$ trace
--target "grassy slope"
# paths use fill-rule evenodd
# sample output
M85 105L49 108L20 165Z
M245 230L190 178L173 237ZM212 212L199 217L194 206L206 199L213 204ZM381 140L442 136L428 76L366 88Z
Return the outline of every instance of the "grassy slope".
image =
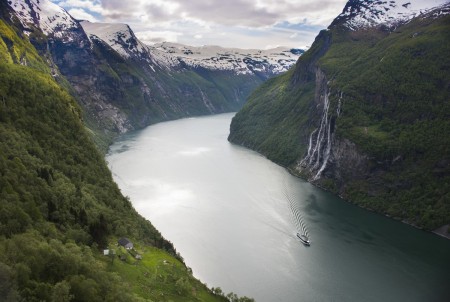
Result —
M352 33L337 27L330 29L332 42L328 50L317 63L331 81L329 84L333 92L344 91L342 114L337 120L337 139L348 139L356 144L359 151L369 156L372 171L378 171L364 179L346 179L344 192L332 179L322 180L322 184L332 190L339 190L349 200L430 229L450 222L450 174L449 170L450 92L450 60L448 56L450 52L450 18L446 16L435 21L418 19L405 26L400 27L390 34L375 30ZM285 75L272 80L253 93L248 102L232 121L230 140L260 151L271 159L286 166L293 164L303 156L307 146L309 133L317 126L317 114L314 110L314 76L307 76L304 71L325 40L323 37L315 42L310 50L300 59L291 75ZM331 104L331 109L336 107L336 97Z
M99 260L103 263L108 271L118 273L123 279L125 286L141 297L149 297L154 301L227 301L226 299L211 294L208 288L196 280L191 274L190 270L181 262L162 250L146 245L135 244L135 249L138 254L142 256L142 260L137 260L130 256L130 254L122 248L117 247L114 240L110 245L115 252L115 257L99 256ZM125 256L126 260L124 261L119 260L120 255Z
M0 21L0 134L0 295L4 301L111 301L223 301L224 299L213 294L203 285L192 277L188 269L179 261L173 248L150 223L136 213L127 199L123 197L114 182L102 156L94 145L81 120L81 111L73 98L48 75L48 68L27 39L18 37L12 29ZM112 266L99 251L117 236L129 236L144 252L144 259L139 267L116 260ZM147 291L136 285L142 277L139 272L159 270L166 279L156 278L148 284L153 290ZM159 268L161 259L174 264L173 268ZM21 59L26 57L28 66L21 66L13 63L25 62ZM169 294L162 297L161 292Z

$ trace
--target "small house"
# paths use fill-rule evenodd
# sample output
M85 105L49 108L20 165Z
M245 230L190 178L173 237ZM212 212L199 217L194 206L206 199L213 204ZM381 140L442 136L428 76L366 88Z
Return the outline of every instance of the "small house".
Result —
M133 244L129 239L124 237L125 238L121 238L118 240L118 244L124 247L128 250L133 249Z

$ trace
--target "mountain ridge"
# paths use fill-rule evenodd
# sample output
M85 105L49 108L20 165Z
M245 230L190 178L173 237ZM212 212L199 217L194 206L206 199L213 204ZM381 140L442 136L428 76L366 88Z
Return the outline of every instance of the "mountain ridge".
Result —
M244 107L234 118L230 127L230 141L256 150L272 160L289 168L291 172L352 202L429 230L448 224L450 220L450 197L446 188L450 174L448 153L445 149L450 143L443 133L448 129L450 76L447 67L450 63L446 55L450 50L448 35L449 25L449 15L439 13L449 5L445 4L422 14L389 30L382 26L357 29L348 28L342 20L334 21L328 29L320 32L312 46L299 60L295 68L288 73L270 80L253 93Z
M347 2L341 14L337 16L330 26L343 22L347 28L354 30L379 26L383 26L389 28L393 28L401 24L405 24L415 17L426 15L429 11L441 8L444 14L448 14L448 1L444 0L417 0L411 1L407 0L403 1L363 0L352 0Z
M210 289L195 278L171 243L162 237L152 224L137 213L128 198L124 197L113 180L103 156L93 142L85 123L81 107L65 87L60 74L53 73L47 57L41 57L26 35L15 26L2 19L0 23L0 241L0 295L2 301L162 301L229 301L220 289ZM118 245L118 238L128 237L134 244L134 249L130 251ZM253 301L245 297L239 298L230 292L229 296L240 301ZM1 0L0 7L9 9Z
M140 58L147 62L153 70L152 63L167 69L175 68L178 70L184 68L203 68L211 70L216 70L231 71L237 74L255 74L253 73L265 74L265 78L287 71L296 61L303 50L280 47L265 50L251 49L226 48L218 46L207 45L198 47L189 46L177 43L169 42L164 42L151 45L146 45L137 38L129 26L125 24L105 23L94 23L87 21L81 21L81 25L88 36L100 39L109 45L125 58L134 57Z
M104 150L115 136L132 130L139 129L157 122L184 117L235 111L240 108L251 91L264 81L293 65L300 52L282 54L283 59L269 60L265 58L248 57L244 63L244 55L234 59L216 54L212 60L211 55L203 60L180 59L179 55L171 56L169 52L142 44L127 24L100 24L77 21L64 10L47 0L33 1L15 0L6 4L12 9L9 22L16 22L52 68L54 76L64 82L83 108L85 119L98 145ZM228 68L221 68L216 64L199 64L200 61L218 62Z

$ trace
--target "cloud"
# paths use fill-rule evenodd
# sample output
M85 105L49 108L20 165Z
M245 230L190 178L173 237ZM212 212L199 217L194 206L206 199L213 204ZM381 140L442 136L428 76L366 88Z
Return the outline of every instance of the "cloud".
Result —
M255 48L264 49L273 48L278 46L282 46L300 48L304 48L312 42L317 34L317 32L301 31L293 31L288 29L266 28L242 28L240 27L232 28L225 26L213 26L210 30L201 32L201 37L195 40L195 35L199 35L199 32L191 33L186 33L178 36L178 42L184 44L195 46L208 45L219 45L225 47L255 49ZM294 33L299 33L295 36L293 36Z
M149 44L151 44L163 42L178 42L178 37L182 35L182 33L173 31L156 31L149 30L145 31L139 31L135 32L136 36L144 43Z
M80 8L71 8L73 9L69 9L68 12L71 16L78 20L86 20L92 22L99 22L99 20L84 10Z
M144 16L150 22L175 22L182 19L199 20L209 23L232 26L265 27L282 21L297 22L304 19L313 24L319 24L326 26L341 12L347 0L324 0L320 1L312 0L229 0L225 1L221 0L130 0L126 1L120 0L101 0L102 8L107 18L118 19L122 22L136 17L140 19ZM87 2L84 0L68 0L64 2Z
M61 1L53 1L55 2L59 5L63 7L78 8L83 8L88 10L92 12L98 13L100 14L104 12L104 10L100 1L96 0L63 0Z
M327 27L331 22L342 10L347 0L239 0L131 0L124 1L120 0L53 0L67 9L76 13L78 19L84 13L85 18L89 15L103 22L117 22L129 24L139 38L147 42L154 42L159 41L165 37L170 41L191 44L217 44L225 46L235 44L234 46L254 44L253 48L263 48L268 42L263 43L264 39L275 39L277 43L271 42L271 44L288 43L283 45L295 47L311 43L319 30Z
M179 2L181 11L188 17L192 19L199 19L204 21L223 25L240 26L258 27L270 25L275 23L279 16L277 13L271 11L264 7L258 7L253 0L239 0L217 1L189 0L191 1L183 1Z

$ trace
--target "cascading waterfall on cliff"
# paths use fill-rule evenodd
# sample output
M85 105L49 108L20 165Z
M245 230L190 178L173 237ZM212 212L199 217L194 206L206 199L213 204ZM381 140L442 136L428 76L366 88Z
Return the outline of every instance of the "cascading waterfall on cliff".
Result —
M332 122L332 117L329 113L330 101L330 92L326 91L323 95L323 101L324 105L321 120L318 128L314 129L310 135L307 155L303 158L299 164L299 169L302 170L306 168L313 174L312 180L318 180L326 167L330 157L332 146L332 135L333 135L331 126ZM339 118L341 111L341 106L343 94L341 91L338 95L338 103L336 113Z

